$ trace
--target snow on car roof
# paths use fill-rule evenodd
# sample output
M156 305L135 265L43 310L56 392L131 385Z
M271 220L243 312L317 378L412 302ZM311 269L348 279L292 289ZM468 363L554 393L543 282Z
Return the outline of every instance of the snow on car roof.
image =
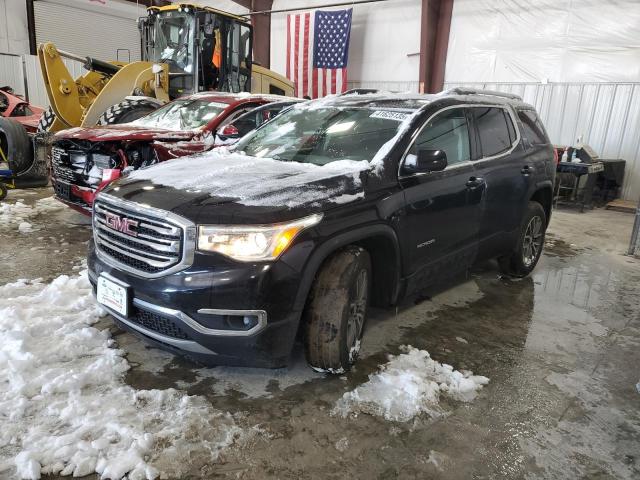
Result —
M394 109L417 110L437 99L438 95L425 94L403 93L376 92L374 93L360 94L356 93L341 95L331 95L307 103L308 108L339 107L371 108Z

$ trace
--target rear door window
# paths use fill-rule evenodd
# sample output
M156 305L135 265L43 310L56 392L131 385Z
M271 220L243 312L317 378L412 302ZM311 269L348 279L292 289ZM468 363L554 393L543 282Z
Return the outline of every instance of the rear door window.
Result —
M515 139L515 130L510 117L503 108L495 107L477 107L472 109L479 137L483 157L491 157L505 152L510 149Z
M531 110L518 110L518 116L523 127L523 136L529 140L532 145L549 144L545 129L535 111Z

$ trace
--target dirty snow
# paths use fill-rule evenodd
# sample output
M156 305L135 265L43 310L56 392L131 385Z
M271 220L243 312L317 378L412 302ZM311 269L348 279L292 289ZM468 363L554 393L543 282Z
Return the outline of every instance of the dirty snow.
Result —
M337 402L331 413L345 417L350 414L364 413L383 417L387 420L406 422L423 413L433 417L441 414L439 403L440 394L461 401L469 402L475 398L479 389L490 381L487 377L474 375L470 371L455 371L452 366L440 363L432 359L427 351L404 345L401 354L389 357L389 362L381 366L379 372L369 375L368 381L354 390L346 393Z
M41 214L46 213L64 208L63 204L55 200L54 197L47 197L36 201L34 205L27 205L21 198L14 203L0 202L0 229L17 227L19 231L25 233L31 230L30 222L25 221Z
M104 313L95 303L85 269L77 276L60 276L49 284L33 281L21 280L0 287L0 391L0 477L35 479L45 474L81 476L96 472L109 479L152 479L159 476L182 477L188 469L214 463L221 451L246 436L230 414L215 410L203 397L189 396L175 390L137 390L125 384L122 378L129 367L121 351L115 347L108 331L94 326Z
M280 206L292 207L309 202L317 202L342 196L346 190L361 188L360 173L370 168L368 161L355 161L345 160L332 162L323 166L305 163L276 161L268 158L258 158L230 152L223 148L192 157L183 158L160 163L152 168L135 171L129 176L129 180L147 180L157 185L163 185L194 192L202 191L213 196L231 198L245 205ZM313 184L334 178L337 185L329 187L325 183Z
M21 222L18 226L18 231L22 233L28 233L32 231L32 224L31 224L28 222Z

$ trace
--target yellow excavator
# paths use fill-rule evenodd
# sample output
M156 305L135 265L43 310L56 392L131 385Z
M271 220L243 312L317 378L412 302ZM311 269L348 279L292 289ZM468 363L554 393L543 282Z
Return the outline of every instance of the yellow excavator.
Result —
M130 122L177 97L202 91L243 92L264 93L294 96L294 84L281 75L252 62L253 33L251 24L244 18L212 8L186 3L177 3L161 7L148 7L146 16L138 20L141 37L142 60L129 63L108 62L59 50L52 42L39 45L38 56L50 105L41 118L38 132L52 132L71 127ZM62 58L81 61L88 72L73 80Z

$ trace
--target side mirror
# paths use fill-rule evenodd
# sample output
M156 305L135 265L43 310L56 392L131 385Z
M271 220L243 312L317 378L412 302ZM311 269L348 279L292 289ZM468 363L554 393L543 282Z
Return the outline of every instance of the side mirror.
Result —
M238 138L240 137L240 133L237 127L231 124L228 124L222 128L219 133L220 136L228 138Z
M407 155L403 167L404 174L425 173L445 170L447 163L446 152L442 150L436 150L422 149L418 151L417 155Z

